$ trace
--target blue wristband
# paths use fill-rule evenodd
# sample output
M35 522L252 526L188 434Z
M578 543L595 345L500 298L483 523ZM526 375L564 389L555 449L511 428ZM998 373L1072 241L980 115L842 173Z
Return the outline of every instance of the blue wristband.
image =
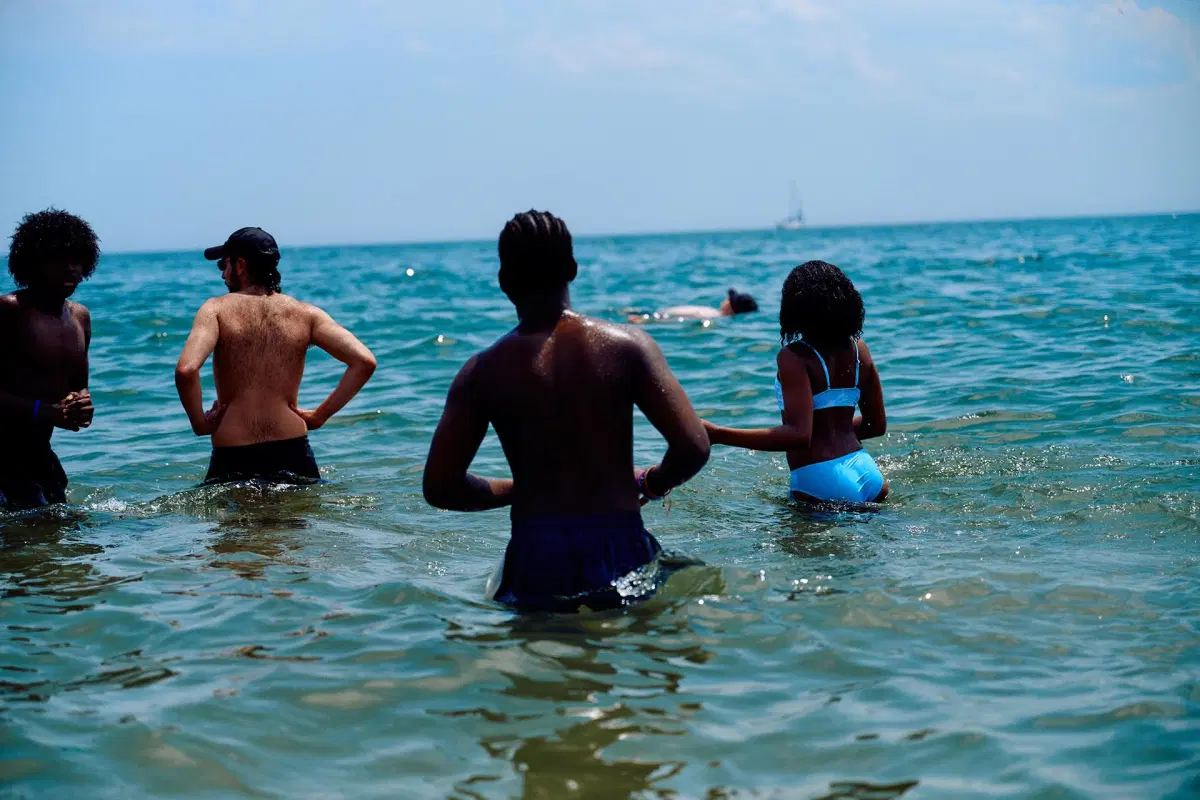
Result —
M38 422L38 414L40 406L40 400L35 400L34 404L33 413L33 418L34 422Z

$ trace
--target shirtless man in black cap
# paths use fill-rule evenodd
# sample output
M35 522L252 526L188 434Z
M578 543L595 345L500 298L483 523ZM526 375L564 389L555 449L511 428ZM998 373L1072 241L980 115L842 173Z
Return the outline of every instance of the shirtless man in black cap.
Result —
M88 351L91 335L91 320L87 307L69 300L80 282L92 274L99 258L98 240L92 228L83 220L64 211L49 209L25 216L12 238L8 266L18 291L0 297L0 508L15 510L65 502L67 478L50 444L53 427L77 431L92 424L93 408L88 386Z
M259 479L302 484L319 480L319 472L306 433L319 428L353 398L372 375L377 364L373 355L357 338L320 309L280 292L279 253L274 237L258 227L235 230L224 244L204 250L205 259L217 261L230 294L210 299L201 306L176 369L176 387L196 436L212 436L213 451L205 484ZM312 411L297 406L307 349L314 344L348 366L338 385L323 403ZM217 400L205 413L199 369L215 350L214 371Z

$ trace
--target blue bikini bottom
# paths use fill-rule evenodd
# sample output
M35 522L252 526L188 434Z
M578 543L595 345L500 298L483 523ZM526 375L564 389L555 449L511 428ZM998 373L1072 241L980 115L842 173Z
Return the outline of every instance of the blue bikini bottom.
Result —
M790 480L790 491L816 500L830 502L865 503L874 501L883 490L884 479L872 457L865 450L861 449L838 458L811 464L792 470Z

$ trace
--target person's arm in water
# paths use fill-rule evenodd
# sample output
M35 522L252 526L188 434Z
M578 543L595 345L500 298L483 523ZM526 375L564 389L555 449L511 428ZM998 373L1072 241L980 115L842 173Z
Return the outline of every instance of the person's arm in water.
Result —
M92 409L90 396L86 389L86 360L83 373L82 394L74 390L57 402L48 402L10 390L0 389L0 421L6 427L19 429L30 424L46 424L72 431L77 431L90 425L92 420ZM20 333L21 313L15 299L10 296L0 298L0 341L14 342ZM83 311L81 322L84 326L85 342L90 342L90 317L84 307L76 306ZM0 355L0 369L7 373L13 369L12 363ZM78 375L72 375L69 386L78 387Z
M485 411L474 399L471 384L472 375L478 359L473 356L461 369L450 387L444 410L433 437L423 476L423 494L428 504L445 510L476 511L493 509L511 504L513 484L512 479L491 479L473 475L468 470L488 430L489 422Z
M671 371L657 343L647 334L638 330L635 334L636 355L639 371L635 380L634 401L650 422L666 440L668 448L661 462L642 473L644 482L643 494L648 497L660 497L697 474L708 460L710 447L704 428L681 385Z
M711 443L767 452L781 452L805 450L811 441L813 414L813 400L811 383L803 360L786 348L782 348L777 357L778 374L784 398L783 424L769 428L741 429L724 427L705 421L705 427Z
M860 339L857 344L860 353L861 367L860 389L861 393L859 404L862 414L854 418L854 431L859 441L882 436L886 433L886 415L880 378L875 364L865 341Z
M186 412L193 431L198 436L212 435L217 429L225 409L216 400L208 412L204 412L200 370L217 345L219 338L219 327L214 301L210 300L201 305L175 371L175 381L180 400Z
M357 394L374 373L377 363L371 351L349 331L337 323L324 311L314 307L314 315L311 339L313 344L347 366L338 384L326 400L313 410L300 409L293 403L292 408L306 423L308 430L316 430L337 413Z
M83 304L71 303L74 318L80 326L84 337L84 349L81 357L71 376L69 385L73 390L66 400L74 407L82 422L81 427L85 428L90 426L94 415L94 409L88 385L89 377L89 352L92 331L90 313Z

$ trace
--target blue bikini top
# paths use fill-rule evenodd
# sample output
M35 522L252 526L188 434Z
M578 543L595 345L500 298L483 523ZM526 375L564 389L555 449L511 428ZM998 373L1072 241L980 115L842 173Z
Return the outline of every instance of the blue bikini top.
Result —
M860 366L860 357L856 340L854 344L856 362L854 386L845 388L832 388L826 363L818 351L806 342L799 340L797 341L809 348L817 356L825 375L827 388L821 392L813 395L813 411L829 408L840 407L856 407L862 393L858 387ZM781 411L785 409L782 386L777 376L775 382L775 393L778 406Z

